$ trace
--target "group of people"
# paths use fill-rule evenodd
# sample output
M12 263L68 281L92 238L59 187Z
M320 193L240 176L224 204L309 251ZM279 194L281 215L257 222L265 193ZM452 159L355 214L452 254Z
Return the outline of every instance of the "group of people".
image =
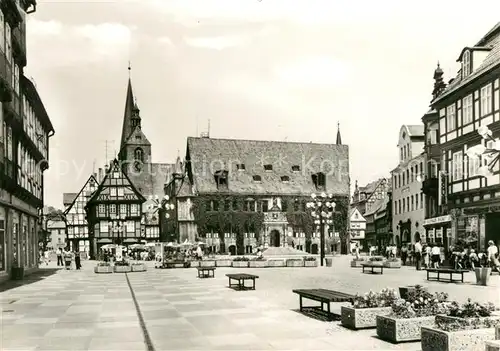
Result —
M72 269L72 265L73 261L75 265L75 269L80 270L81 268L81 259L79 251L72 252L67 248L64 249L58 248L55 252L57 259L57 267L64 267L68 270ZM51 251L45 250L44 252L40 252L40 264L45 263L47 266L51 260Z
M445 252L444 247L440 246L436 243L430 244L424 243L417 241L414 245L410 244L404 245L399 249L395 246L386 246L384 255L388 258L395 257L399 254L401 258L402 265L411 264L415 264L417 271L423 268L439 268L445 257ZM477 252L469 246L462 244L458 244L454 247L449 248L447 257L449 261L455 268L466 269L473 269L479 266L490 267L500 273L499 249L494 242L490 240L486 252ZM379 249L375 246L371 246L369 249L370 256L375 254ZM355 256L359 258L359 247L357 243L354 249Z

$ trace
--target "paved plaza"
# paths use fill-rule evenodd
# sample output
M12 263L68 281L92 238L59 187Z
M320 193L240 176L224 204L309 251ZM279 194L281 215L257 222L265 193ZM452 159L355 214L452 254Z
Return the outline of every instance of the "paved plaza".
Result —
M479 301L490 301L500 305L499 276L493 276L491 287L482 287L473 285L474 273L466 274L466 284L426 283L425 272L417 272L411 267L384 270L384 275L361 274L361 269L349 267L349 257L335 257L334 267L242 269L230 268L217 268L215 279L198 279L196 269L156 270L150 266L148 272L100 275L93 273L94 262L84 262L83 271L57 271L33 283L7 289L0 293L2 312L0 350L320 350L386 350L391 349L420 350L420 343L394 345L377 339L375 330L350 331L340 326L338 322L325 322L298 313L298 298L291 290L297 288L328 288L350 293L362 293L366 291L411 284L422 284L432 290L449 292L451 298L463 301L469 296ZM240 271L259 275L256 291L235 291L227 288L226 273Z

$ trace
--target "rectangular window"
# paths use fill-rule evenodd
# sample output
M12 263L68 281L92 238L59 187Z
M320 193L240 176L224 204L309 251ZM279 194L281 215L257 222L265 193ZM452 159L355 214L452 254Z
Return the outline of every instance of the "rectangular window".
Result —
M127 205L125 204L120 204L120 214L125 215L127 215Z
M456 115L455 106L454 104L447 107L447 132L450 132L456 129Z
M406 212L406 200L404 197L402 200L402 209L403 211L402 210L403 213Z
M0 223L0 271L5 271L6 268L5 259L5 220L1 218Z
M415 209L418 209L419 207L419 198L417 193L415 196Z
M473 177L477 175L478 174L478 170L480 166L480 159L477 157L468 157L468 177Z
M13 159L13 142L12 133L12 129L9 125L7 128L7 159L12 161Z
M440 134L443 135L446 133L446 118L442 117L444 118L440 118L440 123L439 128L440 130Z
M452 172L453 181L460 180L462 179L463 175L462 168L463 156L462 151L458 151L460 152L453 153L453 157Z
M118 188L117 189L117 196L120 197L124 197L124 188L120 187Z
M112 197L116 197L117 195L117 188L115 187L111 187L110 190L110 194Z
M480 96L482 97L480 99L481 117L488 115L492 112L492 85L491 83L481 88Z
M2 11L0 11L0 51L3 53L5 53L5 22L4 15Z
M116 214L116 205L114 204L110 204L109 206L109 210L110 214Z
M13 78L12 82L14 86L14 91L18 96L20 92L19 87L19 76L20 72L19 67L17 64L13 64L12 75L13 73Z
M423 209L424 203L424 194L422 193L420 193L420 209Z
M12 44L11 29L9 24L7 23L5 23L5 55L8 62L11 63L12 61ZM12 77L8 77L9 79Z
M414 198L412 194L411 199L411 211L414 211L415 207L414 208L415 203L414 202Z
M463 99L463 125L467 124L472 123L473 119L473 99L472 94L470 94Z
M100 232L104 233L108 233L109 231L110 223L106 222L100 222Z
M131 204L130 207L131 215L134 216L138 215L139 213L138 209L138 205L136 204Z
M462 61L462 76L463 78L467 77L470 73L471 69L470 55L470 51L466 51L463 56Z
M133 221L127 221L126 228L127 228L126 231L132 233L135 231L135 222Z
M104 204L99 204L98 207L98 215L100 216L104 216L106 212L106 208Z

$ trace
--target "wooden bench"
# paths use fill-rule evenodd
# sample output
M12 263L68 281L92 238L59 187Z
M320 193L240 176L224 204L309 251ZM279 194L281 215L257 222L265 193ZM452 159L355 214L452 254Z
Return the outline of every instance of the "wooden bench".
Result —
M198 278L214 278L215 276L215 267L197 267L198 274Z
M260 278L256 275L249 274L243 273L238 273L234 274L226 274L226 275L229 279L229 288L232 288L236 290L255 290L255 279L256 279ZM251 280L252 282L252 286L245 286L245 281L247 280ZM237 284L233 284L231 280L237 280L238 282Z
M322 313L327 315L328 319L332 320L334 316L331 312L330 303L334 302L337 303L348 302L353 303L355 296L341 292L324 289L297 289L291 291L299 295L299 308L301 313L306 309L318 310ZM315 301L321 302L321 306L303 306L303 298ZM323 308L326 304L326 310Z
M462 269L444 268L428 268L430 269L426 269L427 273L427 280L444 281L441 279L446 279L444 280L451 283L454 282L459 282L464 283L463 274L470 271ZM453 274L461 275L461 279L453 279ZM437 276L433 277L430 276L430 273L437 273ZM449 275L446 277L441 277L441 274Z
M375 269L379 269L380 270L380 274L383 274L383 263L381 262L364 262L366 263L362 263L362 273L365 273L365 269L370 269L370 271L369 272L373 274L377 274L379 273L375 271Z

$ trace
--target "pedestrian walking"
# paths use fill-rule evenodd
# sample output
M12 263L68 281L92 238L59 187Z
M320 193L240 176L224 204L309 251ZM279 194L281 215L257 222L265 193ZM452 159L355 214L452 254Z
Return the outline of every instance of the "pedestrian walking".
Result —
M416 270L421 270L422 249L422 246L419 239L415 244L414 246L415 260L416 266Z
M76 251L75 256L75 266L76 270L80 270L81 266L81 261L80 252L78 251Z
M66 270L70 270L71 268L72 258L72 254L67 248L66 251L64 253L64 258L65 266Z
M440 266L441 260L441 256L440 258L441 251L438 245L436 244L434 244L431 250L431 256L432 260L433 268L439 268Z
M63 260L63 253L61 248L58 248L56 252L57 258L57 266L62 266L64 265Z
M488 257L487 259L489 264L492 269L491 275L493 273L493 269L496 269L500 274L500 263L498 257L499 256L498 252L498 248L492 240L491 239L488 243L488 247L487 252Z

